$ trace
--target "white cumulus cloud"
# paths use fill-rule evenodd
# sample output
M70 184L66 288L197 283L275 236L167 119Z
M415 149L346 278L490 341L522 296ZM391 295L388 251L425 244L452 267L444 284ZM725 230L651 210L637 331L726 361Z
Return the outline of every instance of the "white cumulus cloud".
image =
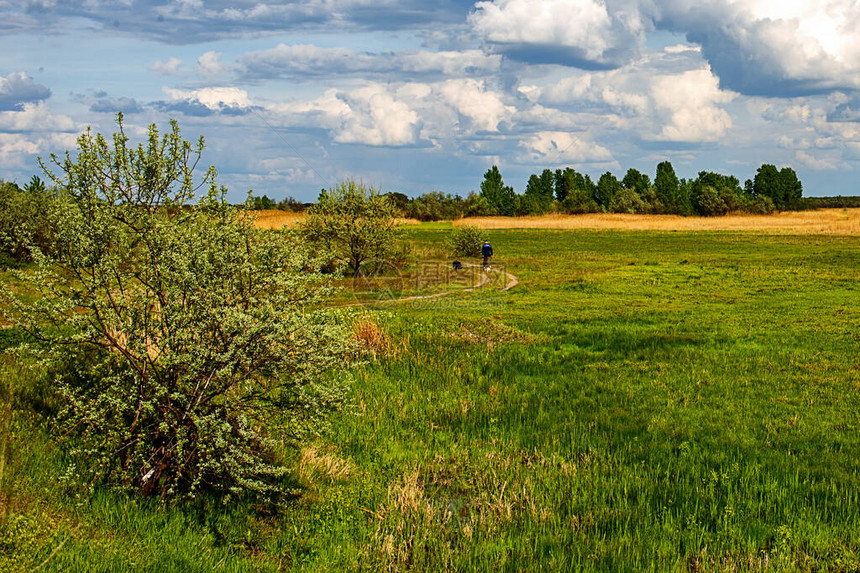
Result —
M530 100L553 106L580 105L586 102L598 108L604 108L605 127L613 127L631 131L644 140L698 143L719 141L732 126L732 117L724 107L738 95L733 92L720 89L718 78L707 68L688 70L676 73L660 72L633 65L615 70L580 74L543 86L530 85L519 88Z
M732 125L731 116L720 105L730 102L735 97L733 93L720 90L717 78L708 70L692 70L676 75L668 75L657 77L651 87L651 96L662 127L656 139L670 141L695 142L714 141L719 140Z
M183 63L181 59L175 57L171 57L167 61L157 60L149 67L150 71L156 74L166 76L177 76L182 74L181 68Z
M477 2L470 18L473 29L479 36L503 50L529 60L546 60L577 65L599 64L613 66L623 62L637 52L648 22L640 16L636 3L622 0L500 0Z
M164 87L164 92L175 102L183 102L201 105L213 111L217 111L232 108L245 109L251 107L252 103L246 91L233 87L209 87L188 91Z
M487 90L484 82L472 79L459 79L446 81L440 89L443 98L462 116L468 119L476 130L495 132L499 130L499 124L508 120L515 111L514 107L505 105L497 93Z
M400 146L414 144L418 138L419 126L419 115L405 103L396 100L383 86L373 85L350 92L345 97L345 102L349 109L348 113L341 115L341 123L335 134L335 141L343 143L358 143L375 146Z
M225 74L228 69L221 61L221 53L214 51L207 51L198 58L196 68L197 74L206 79L212 79L217 78Z
M25 103L21 111L0 111L0 132L25 132L30 133L39 132L43 133L50 132L77 132L80 127L68 116L51 114L48 104L42 101L37 103Z
M275 104L268 109L278 115L280 121L289 126L316 127L326 129L330 132L333 140L340 143L352 143L373 146L406 146L415 144L418 140L422 121L418 113L407 103L388 90L386 86L372 83L350 91L328 90L321 96L313 100Z
M6 169L22 168L33 163L36 155L58 152L75 147L77 135L84 128L67 116L53 114L45 102L26 103L20 111L0 111L0 162Z
M537 164L552 165L568 162L573 164L614 162L614 158L609 150L595 143L584 134L578 134L554 131L542 131L534 134L519 145L527 151L527 161Z

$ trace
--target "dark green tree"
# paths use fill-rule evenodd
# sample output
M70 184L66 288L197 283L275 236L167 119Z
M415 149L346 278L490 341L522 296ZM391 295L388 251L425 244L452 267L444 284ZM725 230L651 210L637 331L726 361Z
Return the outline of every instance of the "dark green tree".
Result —
M522 201L525 212L531 214L542 214L552 210L553 199L555 188L555 175L551 170L545 169L540 176L533 174L529 180Z
M275 205L275 208L283 211L300 212L304 211L305 207L303 203L291 196L286 197Z
M596 189L596 194L594 198L597 203L604 208L608 208L611 201L614 196L622 187L621 183L611 172L606 172L599 178Z
M646 194L651 184L649 176L640 172L633 168L629 168L622 181L622 186L627 189L633 190L640 195Z
M511 216L515 214L517 206L516 195L514 188L504 185L500 169L495 165L484 174L484 180L480 185L481 194L485 199L493 214L505 216Z
M29 193L33 195L46 193L47 189L44 183L39 176L33 175L27 185L25 185L23 189Z
M752 183L752 192L755 197L769 197L773 202L775 208L781 210L800 208L803 195L803 185L792 167L785 167L778 169L773 165L766 163L758 168Z
M39 176L33 176L23 188L19 188L15 183L4 183L0 180L0 254L4 255L2 264L15 265L23 261L32 260L33 249L37 249L46 251L51 249L55 232L47 214L60 193L60 189L54 188L49 190Z
M454 220L464 216L465 206L461 197L448 194L438 191L431 191L413 199L409 204L406 212L408 217L424 221Z
M663 212L673 214L682 214L686 215L691 214L692 210L688 194L682 192L682 188L670 161L663 161L657 165L654 183L655 193L657 199L661 205Z
M735 176L721 174L713 172L702 171L690 185L691 203L696 213L707 216L720 215L726 212L740 210L745 206L744 194L739 181ZM718 202L715 197L719 198Z
M802 184L794 170L789 167L785 167L780 170L780 179L786 201L786 208L793 209L801 208L803 190Z
M767 197L771 199L776 209L781 210L800 208L801 204L803 191L802 184L794 170L788 166L778 170L773 164L763 164L758 169L752 183L752 192L755 197Z
M780 173L776 166L769 164L763 164L758 168L753 181L753 194L757 197L769 197L773 202L777 209L783 209L785 205L786 201L782 187Z
M406 213L410 202L410 198L406 194L399 192L390 192L385 194L390 200L396 209L400 212L402 216L406 216Z
M568 167L563 170L557 169L554 174L555 182L555 199L560 203L564 201L573 189L573 178L575 171Z

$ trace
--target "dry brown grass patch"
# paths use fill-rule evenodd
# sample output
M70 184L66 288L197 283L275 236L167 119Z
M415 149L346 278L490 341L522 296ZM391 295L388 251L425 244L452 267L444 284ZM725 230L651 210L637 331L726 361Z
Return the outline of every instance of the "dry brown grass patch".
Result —
M460 533L457 528L451 527L454 516L446 505L432 502L427 496L417 468L407 472L398 480L389 485L387 499L378 515L379 523L366 552L370 569L380 571L400 571L411 570L416 558L431 546L436 550L436 540L440 538L444 541L439 547L442 553L436 555L436 561L440 563L439 570L449 570ZM471 525L468 536L472 534Z
M347 480L352 472L352 465L348 459L340 458L334 451L321 451L312 445L302 448L300 453L298 467L299 475L309 482L318 477L322 477L332 482Z
M390 338L380 325L374 321L366 317L358 320L354 326L354 338L363 352L372 355L373 359L377 359L381 357L391 357L399 354L399 348L392 342Z
M566 215L556 214L540 216L512 217L478 217L462 219L454 222L453 226L473 225L483 229L511 229L515 228L542 229L603 229L673 231L753 231L788 234L815 234L860 235L860 209L822 209L812 211L784 212L771 215L732 214L722 217L686 217L670 215L640 215L605 213L580 215Z
M420 511L435 513L435 507L429 503L424 494L424 490L419 478L419 472L416 468L411 471L403 475L401 480L388 486L388 501L387 508L398 512L403 515L407 515L416 514Z

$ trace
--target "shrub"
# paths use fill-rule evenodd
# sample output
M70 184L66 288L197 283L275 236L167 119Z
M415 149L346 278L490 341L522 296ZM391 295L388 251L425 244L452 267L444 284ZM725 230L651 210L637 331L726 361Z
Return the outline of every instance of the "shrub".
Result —
M611 199L609 205L609 211L616 213L626 213L630 214L641 213L645 213L647 209L646 205L643 201L640 196L634 189L622 188Z
M448 247L454 256L467 257L475 257L480 256L482 244L485 239L485 232L476 227L468 225L453 228L448 241Z
M773 200L767 196L757 196L750 204L748 208L749 211L754 214L772 214L776 209Z
M396 219L396 210L390 198L381 194L375 189L353 181L347 181L337 185L330 190L321 192L317 203L307 211L307 216L299 226L300 234L325 257L348 264L354 277L358 276L362 264L367 260L386 261L394 249L400 235Z
M204 146L183 141L175 121L163 137L150 125L147 143L131 148L118 115L119 130L111 143L88 131L79 138L77 155L51 159L60 174L46 172L69 193L49 211L57 234L57 248L50 252L34 251L35 268L18 275L30 291L42 295L23 300L7 290L6 295L15 305L17 323L43 344L34 349L58 367L56 384L65 401L58 430L76 434L68 477L89 484L101 482L165 500L209 489L226 494L274 494L284 470L273 457L274 447L320 430L326 414L342 400L342 377L330 377L352 352L351 333L341 316L318 309L329 288L320 275L305 270L316 266L286 234L255 230L251 221L226 203L210 169L197 186L193 171ZM196 188L208 185L208 193L195 206L190 204Z
M661 213L665 211L665 207L658 197L655 187L651 186L644 191L640 196L644 210L643 213L652 214ZM682 204L680 210L680 214L687 215L693 208L685 209Z
M481 217L491 215L492 210L485 197L471 191L463 201L463 207L464 211L463 215L467 217Z
M14 266L18 263L32 260L31 251L34 247L44 250L49 249L53 241L52 232L47 216L50 204L55 200L56 193L46 189L44 183L36 175L22 189L13 183L0 183L0 261L3 266Z
M706 186L702 188L698 201L700 213L705 216L720 216L724 215L728 212L729 208L723 198L722 194L714 188L710 186Z
M592 197L588 195L586 191L581 189L573 189L561 204L563 211L569 214L601 213L602 209Z

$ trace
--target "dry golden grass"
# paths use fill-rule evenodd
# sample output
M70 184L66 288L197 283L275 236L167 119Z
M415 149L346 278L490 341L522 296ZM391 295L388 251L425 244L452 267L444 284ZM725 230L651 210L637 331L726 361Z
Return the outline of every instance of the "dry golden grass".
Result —
M322 477L332 483L348 479L352 471L352 465L349 459L340 458L334 451L321 451L312 445L304 446L300 453L298 468L300 474L306 481L312 481L318 477Z
M255 226L260 229L269 230L278 230L286 226L291 227L304 218L304 213L299 213L277 210L257 210L249 213L255 217ZM415 219L398 218L397 225L417 225L421 222Z
M463 219L453 222L454 226L473 225L483 229L536 228L551 229L596 229L686 231L757 231L773 233L806 234L860 235L860 209L823 209L814 211L786 212L771 215L732 214L722 217L686 217L667 215L641 215L619 214L553 215L518 217L476 217Z
M249 213L256 218L254 223L257 228L267 230L279 230L285 226L290 227L303 218L305 214L286 211L276 210L260 210Z
M417 219L409 218L399 218L396 220L398 225L420 225L421 221Z
M375 322L367 318L361 318L353 327L354 333L354 337L361 351L370 355L375 359L382 356L387 357L391 357L397 355L400 348L396 347L382 328Z

